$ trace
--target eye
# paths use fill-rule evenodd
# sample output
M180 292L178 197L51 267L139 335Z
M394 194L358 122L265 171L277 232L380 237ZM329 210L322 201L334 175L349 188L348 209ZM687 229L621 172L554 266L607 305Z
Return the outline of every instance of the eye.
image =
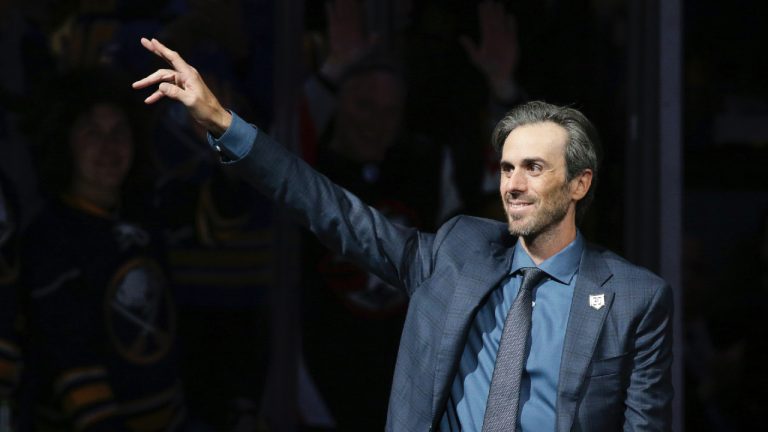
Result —
M510 176L513 170L512 164L502 163L500 167L501 173L505 175L506 176Z
M544 167L538 162L530 161L525 164L525 173L532 177L538 176L539 175L544 172Z

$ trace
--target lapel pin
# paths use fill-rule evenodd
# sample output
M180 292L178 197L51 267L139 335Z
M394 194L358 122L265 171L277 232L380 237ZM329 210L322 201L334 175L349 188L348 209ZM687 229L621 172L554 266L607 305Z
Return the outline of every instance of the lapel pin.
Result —
M598 310L602 308L605 304L605 297L604 293L600 293L602 294L590 295L589 296L589 306L596 310Z

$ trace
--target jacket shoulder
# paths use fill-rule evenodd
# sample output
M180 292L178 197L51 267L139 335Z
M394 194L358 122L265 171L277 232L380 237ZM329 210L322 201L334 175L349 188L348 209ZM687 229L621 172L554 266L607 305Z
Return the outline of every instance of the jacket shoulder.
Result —
M514 244L515 238L508 233L507 225L499 221L479 217L463 215L459 215L450 219L441 226L437 233L438 238L447 237L461 237L456 240L463 241L500 242Z
M654 292L661 288L668 288L667 282L658 275L650 270L646 268L631 262L614 252L600 246L589 244L587 249L594 255L599 256L611 272L614 283L620 282L614 286L630 288L634 290L645 288L654 291Z

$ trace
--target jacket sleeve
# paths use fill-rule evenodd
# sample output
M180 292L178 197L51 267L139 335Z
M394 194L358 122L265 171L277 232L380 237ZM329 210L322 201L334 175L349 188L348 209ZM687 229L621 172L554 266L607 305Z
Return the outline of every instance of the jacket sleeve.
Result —
M624 431L652 430L665 431L671 429L673 391L671 375L672 353L672 292L670 286L665 283L656 291L644 316L640 321L635 338L635 351L630 379L625 401Z
M432 264L431 251L434 236L392 223L375 209L362 202L359 198L335 184L261 131L256 133L240 134L241 139L252 138L252 145L246 154L231 162L225 162L228 168L240 176L269 198L286 207L296 220L315 234L325 246L378 276L391 285L405 289L408 293L431 273ZM242 127L238 118L234 116L232 128ZM236 147L243 148L242 143L236 143Z

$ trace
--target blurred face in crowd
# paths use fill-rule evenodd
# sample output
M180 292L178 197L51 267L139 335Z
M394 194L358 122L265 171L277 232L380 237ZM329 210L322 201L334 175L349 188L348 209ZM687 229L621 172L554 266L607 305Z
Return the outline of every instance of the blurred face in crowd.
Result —
M585 184L579 176L568 183L565 155L568 134L564 128L552 122L544 122L520 126L512 130L504 142L501 160L500 192L511 234L525 238L536 237L546 234L555 236L575 232L575 203L586 194Z
M401 84L392 74L386 71L372 71L349 78L341 87L339 98L339 108L335 125L334 150L358 162L373 162L383 160L387 151L394 143L400 128L404 96Z
M87 112L81 115L75 122L70 132L70 142L73 158L73 189L104 190L119 190L133 162L134 151L132 131L128 119L121 109L111 104L96 104Z

